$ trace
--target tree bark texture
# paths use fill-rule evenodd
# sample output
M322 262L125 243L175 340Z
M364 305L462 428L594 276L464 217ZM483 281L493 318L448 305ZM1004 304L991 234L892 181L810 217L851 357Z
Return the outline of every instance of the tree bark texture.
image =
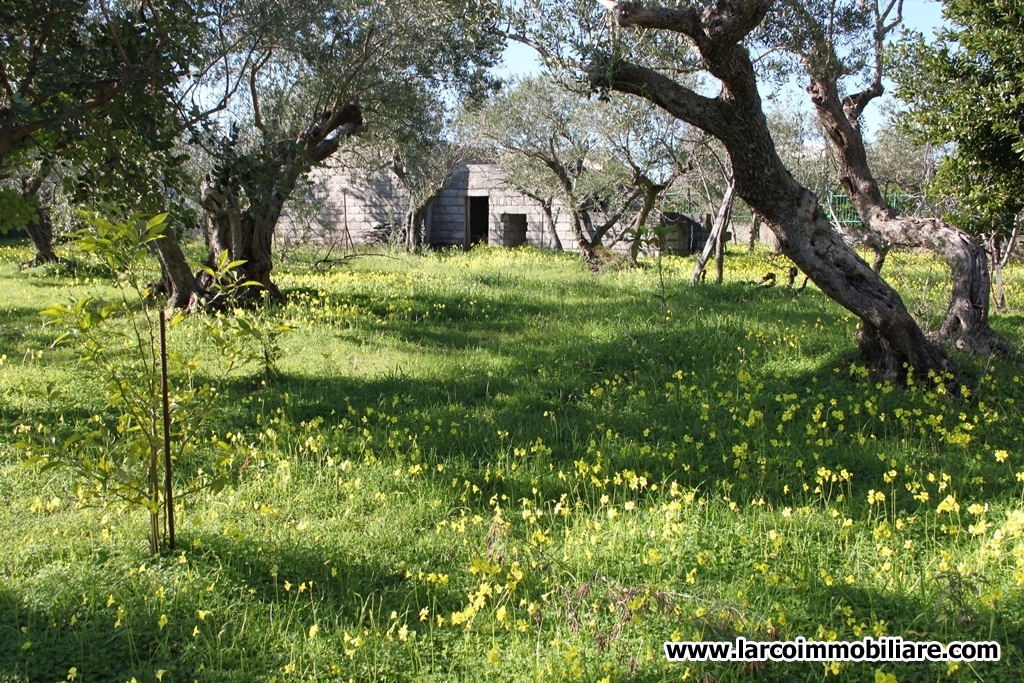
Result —
M591 271L597 272L600 268L600 260L597 255L595 247L600 244L600 239L592 241L586 233L584 218L577 210L571 210L572 216L571 227L577 243L577 248L581 257Z
M659 197L674 181L676 177L675 172L663 182L655 182L638 168L634 166L634 183L642 192L641 207L631 223L634 238L630 246L630 261L633 266L637 265L642 241L641 237L645 234L647 221L656 206ZM660 238L656 238L659 252L664 248ZM629 231L625 231L617 238L621 240Z
M216 184L206 184L202 192L202 205L210 215L213 226L211 237L211 251L205 265L213 268L221 260L221 254L227 252L229 261L244 261L237 271L241 280L257 283L273 297L280 297L280 292L270 279L272 264L271 246L274 227L283 207L283 200L272 195L247 210L238 209L236 198L226 196ZM249 301L256 299L257 287L243 289L239 294L242 299ZM204 281L203 285L208 288L215 283Z
M166 233L163 237L152 242L151 247L161 265L163 284L166 290L168 308L187 310L193 309L206 294L197 280L176 240Z
M835 79L813 78L809 90L812 101L838 159L840 182L849 195L862 221L862 228L847 231L853 241L870 246L876 253L876 270L880 270L885 253L892 247L927 249L944 259L951 269L952 290L945 319L939 330L939 337L969 351L986 355L994 351L1007 352L1010 346L989 325L990 276L984 248L969 235L940 219L898 215L883 196L869 168L859 118L866 104L883 91L880 85L841 100Z
M776 235L781 250L828 296L858 316L862 324L857 336L861 351L874 369L893 381L904 380L910 367L917 376L954 369L949 357L926 337L899 297L852 249L833 228L818 203L817 197L793 178L778 155L765 119L750 54L739 42L763 20L772 5L771 0L736 0L701 9L686 4L670 8L650 8L634 3L619 3L613 12L619 26L669 30L685 34L693 41L706 69L722 83L722 92L714 98L703 96L655 70L618 60L596 60L590 67L591 84L647 98L676 117L717 137L728 150L735 176L736 191Z
M425 212L425 207L421 209L414 209L407 213L405 220L406 246L407 250L411 252L416 252L420 251L423 245L423 231Z
M26 198L35 198L37 205L35 220L29 222L26 227L26 231L36 250L36 255L29 265L36 266L60 261L53 249L53 232L49 206L40 202L39 193L44 183L51 173L52 167L51 162L47 159L43 159L37 172L33 175L22 179L22 196Z
M34 266L58 262L59 260L53 249L53 238L52 225L48 208L40 205L36 212L36 220L29 222L26 227L26 231L36 250L36 254L31 263Z
M555 218L553 214L552 205L553 201L549 198L541 202L543 214L542 220L547 223L548 233L551 240L550 248L556 252L562 252L564 249L557 231L557 226Z

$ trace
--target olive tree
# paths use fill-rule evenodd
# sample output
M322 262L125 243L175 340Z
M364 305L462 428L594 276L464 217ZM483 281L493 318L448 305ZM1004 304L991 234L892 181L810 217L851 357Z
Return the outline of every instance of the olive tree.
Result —
M394 178L403 206L401 221L401 236L406 250L415 251L422 249L424 244L427 212L431 204L441 196L470 152L465 144L454 139L452 127L452 112L436 93L434 106L424 106L403 113L401 118L382 122L369 131L357 147L344 156L342 163L355 174L365 177L387 172ZM430 93L423 93L424 102L429 101Z
M948 25L930 45L920 34L912 34L899 44L893 71L898 96L911 107L902 121L917 140L949 145L952 149L939 165L928 193L950 200L944 203L949 220L987 242L998 290L1001 286L1000 267L1009 256L1024 218L1024 197L1019 190L1024 184L1024 130L1020 125L1024 95L1024 45L1020 28L1024 19L1024 1L982 2L975 0L946 0L943 11ZM1000 290L996 298L998 303L1004 298Z
M928 249L943 258L950 266L952 278L951 298L938 336L970 350L985 354L1009 346L990 326L988 320L990 279L984 249L968 233L939 218L904 215L896 211L881 192L870 168L860 120L866 108L884 93L884 41L902 21L903 0L871 0L782 0L769 16L760 38L790 50L798 59L808 79L808 92L828 141L836 156L839 183L846 190L861 219L861 226L845 228L855 242L870 246L876 253L876 269L880 269L885 253L893 247Z
M37 250L36 262L55 261L47 202L40 202L40 191L64 180L77 195L110 192L124 182L138 183L151 175L136 168L135 160L146 153L164 154L166 166L174 156L171 151L177 134L175 96L180 78L196 63L205 25L190 3L171 0L133 4L85 0L50 0L38 3L4 1L0 3L0 181L6 181L0 196L0 211L7 216L22 214L23 223Z
M725 0L712 4L686 1L670 7L648 6L635 2L572 3L568 8L541 0L531 0L511 12L512 30L543 46L550 62L560 58L583 66L593 88L630 94L649 100L677 118L712 134L726 147L734 174L736 194L758 213L777 238L780 248L823 292L859 317L858 345L870 364L886 377L904 378L910 367L915 374L949 371L954 366L944 351L927 338L898 295L843 239L830 223L814 193L794 179L779 156L766 121L753 59L746 43L777 4L771 0ZM715 83L714 87L692 87L684 76L699 70Z
M498 58L498 38L485 31L494 19L489 5L473 0L401 0L385 3L369 0L311 0L287 4L269 0L246 0L236 32L238 45L255 58L241 62L248 71L232 114L234 129L213 152L219 159L203 188L202 200L214 223L213 255L226 250L232 261L245 261L241 271L248 280L260 283L273 298L281 295L271 278L273 264L271 246L279 218L301 179L370 126L386 127L424 109L441 107L439 93L455 97L488 87L485 69Z

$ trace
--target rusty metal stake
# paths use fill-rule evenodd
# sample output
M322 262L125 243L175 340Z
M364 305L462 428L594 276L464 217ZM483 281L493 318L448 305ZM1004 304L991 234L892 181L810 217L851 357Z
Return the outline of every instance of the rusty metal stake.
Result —
M173 551L175 547L174 507L172 485L172 469L169 398L166 335L166 317L165 310L161 308L159 317L160 323L160 350L161 356L162 390L163 428L165 464L165 502L169 549Z

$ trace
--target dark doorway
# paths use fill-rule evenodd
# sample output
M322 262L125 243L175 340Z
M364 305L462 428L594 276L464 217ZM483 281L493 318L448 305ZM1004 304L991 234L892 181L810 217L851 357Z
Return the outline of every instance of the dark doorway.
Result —
M488 197L469 197L469 245L484 244L488 244L489 220L489 206Z

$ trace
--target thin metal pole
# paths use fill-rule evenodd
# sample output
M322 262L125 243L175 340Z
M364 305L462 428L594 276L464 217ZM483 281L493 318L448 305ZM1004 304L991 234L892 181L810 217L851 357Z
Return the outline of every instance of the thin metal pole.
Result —
M169 398L166 337L166 318L165 309L160 309L160 331L162 387L163 430L165 463L165 499L169 549L173 551L175 547L174 507L172 485L172 469Z

